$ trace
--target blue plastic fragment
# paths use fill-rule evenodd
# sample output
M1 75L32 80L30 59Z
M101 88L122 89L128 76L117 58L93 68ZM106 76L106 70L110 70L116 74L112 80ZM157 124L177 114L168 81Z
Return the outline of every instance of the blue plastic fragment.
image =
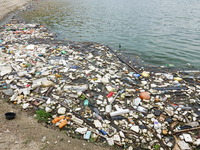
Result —
M88 99L84 100L84 106L88 106L89 105L89 101L87 100Z
M78 69L80 67L78 66L70 66L71 69Z
M84 135L84 139L89 140L91 135L91 131L87 131Z
M139 76L140 78L140 74L134 74L134 77L138 78Z
M43 54L38 54L39 57L43 57L45 55Z
M113 116L115 117L110 117L114 120L120 120L127 119L125 117L121 116Z
M99 110L97 108L93 108L93 110L95 113L100 114Z
M107 133L103 130L102 129L98 131L104 135L107 135Z

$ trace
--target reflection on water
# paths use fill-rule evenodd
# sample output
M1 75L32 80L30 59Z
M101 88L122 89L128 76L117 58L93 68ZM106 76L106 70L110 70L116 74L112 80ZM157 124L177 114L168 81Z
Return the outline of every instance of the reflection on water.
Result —
M21 14L26 21L33 22L37 22L48 25L53 31L57 33L60 39L66 39L78 41L88 41L99 42L110 46L118 50L119 43L122 47L121 50L133 55L139 55L147 64L157 65L174 64L180 67L185 67L189 63L199 69L200 69L200 11L200 4L198 0L167 0L169 1L161 0L140 0L142 1L134 0L58 0L45 0L41 2L37 8Z

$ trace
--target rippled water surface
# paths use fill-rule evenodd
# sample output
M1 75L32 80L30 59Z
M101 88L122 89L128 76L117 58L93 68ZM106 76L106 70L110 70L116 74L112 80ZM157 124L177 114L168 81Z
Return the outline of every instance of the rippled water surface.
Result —
M144 62L153 65L158 65L173 64L178 67L186 67L188 63L200 70L200 0L42 0L36 8L36 9L24 12L21 15L27 22L37 22L49 26L52 31L57 33L59 39L67 39L75 41L82 41L99 42L112 47L118 49L134 56L139 55ZM119 49L119 43L122 47Z

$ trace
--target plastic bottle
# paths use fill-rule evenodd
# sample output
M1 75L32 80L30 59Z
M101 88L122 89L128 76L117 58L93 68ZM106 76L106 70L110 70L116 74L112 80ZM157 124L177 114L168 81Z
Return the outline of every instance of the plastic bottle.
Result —
M95 113L92 115L99 120L103 121L103 119L99 114Z
M84 123L84 121L78 118L73 115L71 119L71 120L75 122L75 123L82 124Z
M99 110L97 108L93 108L93 110L95 113L100 114Z
M65 116L59 116L61 117L57 117L52 120L52 124L53 122L54 124L65 118Z
M107 132L101 129L101 130L98 131L104 135L107 135Z
M107 96L108 99L110 97L113 96L114 92L110 92Z
M67 120L63 120L59 125L59 128L62 128L67 125L68 121L67 123Z
M110 115L111 117L121 115L127 113L131 112L130 111L129 109L120 109L120 110L113 112L110 113Z

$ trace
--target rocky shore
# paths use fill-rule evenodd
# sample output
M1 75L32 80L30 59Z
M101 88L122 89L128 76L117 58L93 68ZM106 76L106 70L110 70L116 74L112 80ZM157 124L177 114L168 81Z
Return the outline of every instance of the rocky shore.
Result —
M121 148L130 150L135 149L174 149L179 150L196 149L200 149L200 128L199 124L200 120L200 71L196 70L180 71L171 71L167 68L163 67L153 68L146 68L127 61L120 54L108 47L97 43L61 41L55 40L54 34L48 31L45 26L38 24L26 24L13 18L11 21L0 28L0 88L1 98L11 103L21 106L22 109L29 111L36 110L36 118L40 119L50 126L56 126L65 132L69 136L92 142L106 143L111 146L117 145ZM44 114L48 117L38 115Z

